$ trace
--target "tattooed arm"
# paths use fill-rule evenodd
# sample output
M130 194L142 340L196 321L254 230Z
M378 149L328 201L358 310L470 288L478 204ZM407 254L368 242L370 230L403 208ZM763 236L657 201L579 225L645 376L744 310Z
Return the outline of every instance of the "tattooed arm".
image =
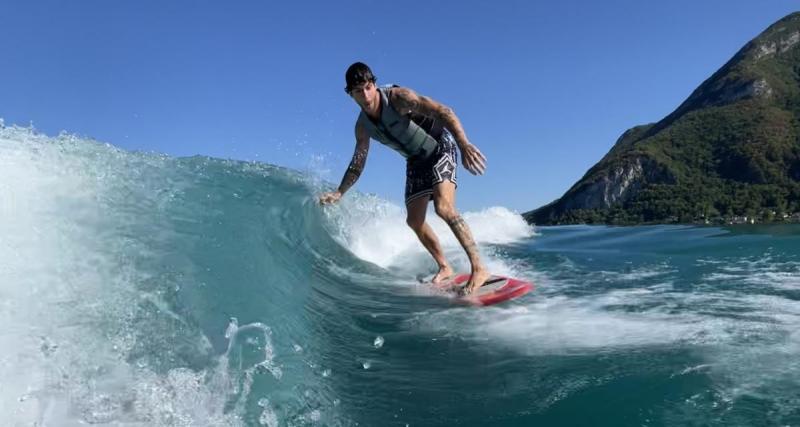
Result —
M357 123L355 127L356 145L353 156L346 172L338 189L341 194L344 194L358 179L363 171L365 166L369 148L370 138L368 131L362 126Z
M361 175L365 166L369 148L370 137L368 131L356 122L355 132L356 140L356 145L353 156L337 191L326 193L320 196L320 203L325 204L337 202L348 189L352 187Z
M477 148L469 142L460 121L452 109L428 97L419 95L409 88L397 87L390 91L390 98L393 108L401 114L417 113L434 118L443 122L445 126L453 135L462 154L464 167L473 174L483 174L486 167L486 158Z

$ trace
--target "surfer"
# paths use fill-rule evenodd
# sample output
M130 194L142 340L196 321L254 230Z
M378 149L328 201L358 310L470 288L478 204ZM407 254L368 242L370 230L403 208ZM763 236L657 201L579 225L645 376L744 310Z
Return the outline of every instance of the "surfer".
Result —
M491 276L480 258L478 249L468 226L455 207L457 156L456 145L461 153L464 167L472 174L484 174L487 159L467 138L459 119L450 108L430 98L417 94L413 90L398 86L376 87L376 78L366 64L357 61L347 69L345 76L347 86L345 90L362 109L355 125L355 150L338 190L322 194L319 199L322 204L335 203L357 181L365 166L371 137L399 152L407 160L405 198L407 213L407 223L437 263L439 270L432 278L432 283L440 283L452 277L455 273L445 258L437 236L425 220L428 202L433 199L436 214L446 222L467 254L471 267L471 276L463 290L464 295L473 293Z

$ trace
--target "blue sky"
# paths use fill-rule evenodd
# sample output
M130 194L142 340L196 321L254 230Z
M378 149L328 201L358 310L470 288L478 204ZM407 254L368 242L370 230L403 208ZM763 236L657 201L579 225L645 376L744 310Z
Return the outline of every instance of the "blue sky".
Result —
M315 1L58 1L3 1L0 115L6 124L33 125L42 132L52 135L64 130L131 150L155 151L177 156L196 154L267 162L313 172L338 185L354 147L353 126L359 107L343 92L345 68L358 59L371 65L380 82L402 84L451 106L459 116L469 137L488 157L487 175L475 177L460 169L458 205L464 211L499 205L523 212L558 198L605 154L625 129L663 118L746 43L778 19L798 9L796 0L742 1L737 0L599 1ZM355 189L402 203L405 164L399 155L373 142L366 169Z

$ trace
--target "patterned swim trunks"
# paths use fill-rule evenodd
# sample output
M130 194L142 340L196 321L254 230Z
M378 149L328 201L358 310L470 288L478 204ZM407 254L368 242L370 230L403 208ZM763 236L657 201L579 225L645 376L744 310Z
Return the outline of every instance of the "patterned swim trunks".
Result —
M456 143L452 135L445 129L442 134L435 152L426 159L417 161L411 160L407 161L406 173L407 177L405 191L405 205L421 197L431 198L433 194L433 187L445 180L449 180L457 185L456 173L457 169L457 156Z

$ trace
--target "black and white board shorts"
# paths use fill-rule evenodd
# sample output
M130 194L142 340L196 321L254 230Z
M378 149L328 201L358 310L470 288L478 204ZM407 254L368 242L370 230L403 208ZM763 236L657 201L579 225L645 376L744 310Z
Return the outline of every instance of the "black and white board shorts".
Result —
M406 170L405 205L424 196L429 201L433 194L433 187L445 180L449 180L457 186L457 154L456 143L452 135L445 129L442 134L435 152L426 159L420 160L408 160Z

